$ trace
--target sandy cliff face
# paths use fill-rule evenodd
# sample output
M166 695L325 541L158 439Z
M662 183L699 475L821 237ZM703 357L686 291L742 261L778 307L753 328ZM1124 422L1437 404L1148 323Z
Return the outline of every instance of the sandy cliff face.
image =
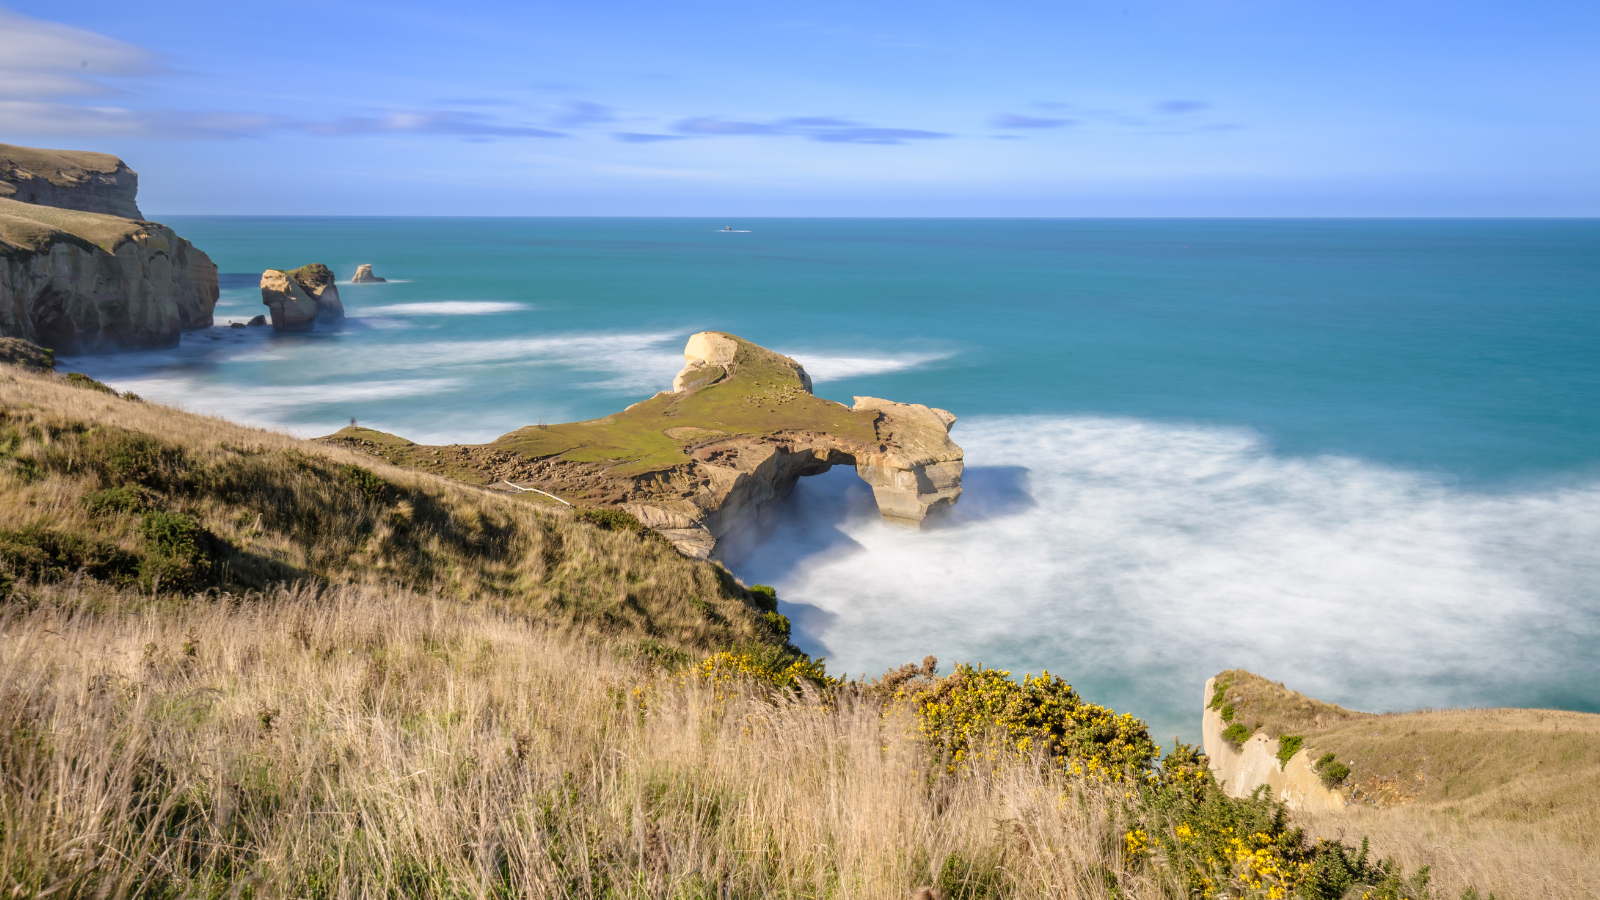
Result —
M162 347L176 344L182 330L210 326L218 292L216 267L205 254L160 224L114 216L0 199L0 335L25 339L67 355Z
M1279 741L1258 731L1237 748L1221 736L1227 726L1218 710L1211 709L1208 705L1214 693L1216 678L1207 680L1203 697L1203 746L1213 773L1230 796L1245 797L1263 784L1271 789L1273 798L1282 801L1292 810L1336 811L1345 809L1345 801L1339 793L1324 787L1305 748L1299 750L1281 767L1278 759Z
M122 160L107 154L82 151L49 150L0 144L0 197L45 206L111 215L122 218L140 220L144 217L136 204L137 176Z

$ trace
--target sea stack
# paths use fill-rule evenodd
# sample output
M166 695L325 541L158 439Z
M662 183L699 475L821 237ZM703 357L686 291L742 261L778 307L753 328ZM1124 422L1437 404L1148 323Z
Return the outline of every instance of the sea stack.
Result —
M290 270L266 269L260 283L263 301L269 308L273 330L281 332L309 332L319 326L330 327L343 321L344 312L332 272L324 264L314 263Z
M135 202L137 175L118 158L102 153L37 149L0 144L0 336L27 340L65 355L176 346L183 330L209 327L219 294L217 268L207 256L165 226L144 220Z
M373 274L371 264L360 264L350 282L355 284L386 283L386 279L377 276Z

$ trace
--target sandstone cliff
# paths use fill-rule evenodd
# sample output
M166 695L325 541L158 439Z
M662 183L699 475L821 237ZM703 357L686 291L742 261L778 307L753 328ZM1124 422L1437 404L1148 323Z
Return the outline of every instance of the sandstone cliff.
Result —
M1206 681L1202 729L1203 745L1212 772L1230 796L1246 797L1263 785L1270 788L1272 797L1286 804L1291 810L1336 811L1345 808L1345 799L1337 792L1324 785L1320 774L1313 769L1313 761L1307 749L1299 749L1285 762L1279 759L1280 739L1258 730L1237 746L1222 736L1229 724L1211 702L1216 692L1217 678Z
M210 326L218 295L217 268L206 255L163 225L105 214L52 207L0 198L0 335L26 339L64 355L174 346L183 330Z
M333 273L325 265L315 263L291 270L264 270L260 284L264 304L269 307L273 328L280 332L308 332L319 326L335 326L344 319L344 311Z
M142 221L143 217L136 203L137 176L122 160L107 154L82 151L49 150L0 144L0 197L40 205L109 215Z
M750 532L773 502L787 495L800 477L827 472L833 465L851 465L871 487L886 521L916 527L960 498L963 452L947 435L956 418L944 410L862 396L851 407L814 396L810 378L796 361L724 332L703 332L690 337L674 388L612 415L586 422L524 427L482 447L423 447L362 430L344 430L332 438L383 451L384 458L485 484L494 483L541 491L575 504L608 506L625 510L693 557L726 559L730 541Z

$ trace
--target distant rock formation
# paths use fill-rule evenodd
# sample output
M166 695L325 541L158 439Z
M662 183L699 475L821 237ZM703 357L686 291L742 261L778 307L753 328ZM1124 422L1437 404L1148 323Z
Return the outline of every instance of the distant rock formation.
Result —
M859 396L851 407L813 396L811 379L798 362L722 331L692 335L673 388L607 417L586 422L527 426L484 446L430 447L394 440L390 461L445 470L465 480L545 492L570 503L621 508L664 536L688 556L721 559L737 557L773 502L787 496L800 477L827 472L833 465L852 465L872 488L885 521L915 527L958 502L964 454L947 434L956 417L942 409Z
M143 216L136 203L137 176L123 161L112 155L85 151L51 150L0 144L0 197L33 204L115 216L127 219L142 220Z
M360 264L351 282L356 284L377 283L386 283L387 279L373 275L371 264Z
M328 327L343 321L344 311L333 273L324 264L314 263L291 270L266 269L263 273L260 284L264 304L269 307L273 329L280 332L308 332L319 326Z
M258 315L251 318L247 323L247 327L260 327L265 326L269 323L265 315Z

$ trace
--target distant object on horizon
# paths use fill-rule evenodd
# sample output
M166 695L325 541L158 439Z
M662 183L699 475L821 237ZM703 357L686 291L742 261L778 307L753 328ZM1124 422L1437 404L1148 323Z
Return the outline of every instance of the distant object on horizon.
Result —
M737 230L733 229L730 225L721 230L721 233L751 233L747 230Z
M360 264L351 280L352 284L377 283L386 283L387 279L377 276L373 273L371 264Z

